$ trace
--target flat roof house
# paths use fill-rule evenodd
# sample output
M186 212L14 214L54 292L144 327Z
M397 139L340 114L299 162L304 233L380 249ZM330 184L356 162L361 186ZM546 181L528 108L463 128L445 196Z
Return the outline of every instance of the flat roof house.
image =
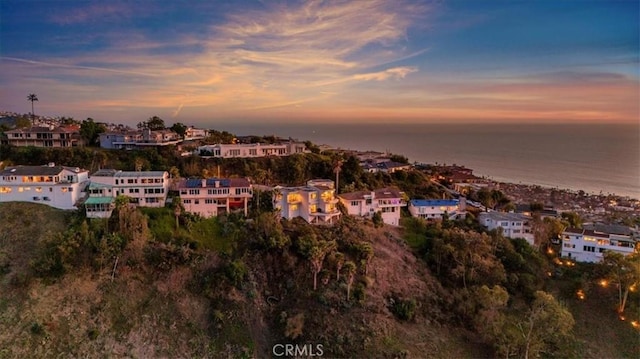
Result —
M383 188L372 191L362 191L346 193L341 193L338 197L345 207L350 215L365 217L371 217L375 212L380 212L384 223L396 226L400 225L399 224L401 208L408 205L404 199L404 193L395 188Z
M611 251L627 255L636 252L636 240L629 235L596 231L590 229L568 228L561 234L562 241L561 256L565 258L569 258L579 262L601 262L605 251Z
M445 216L449 219L455 219L464 218L466 215L466 199L462 196L462 200L454 199L415 199L410 201L408 209L413 217L421 218L427 220L442 220Z
M124 171L112 169L103 169L96 172L90 176L89 197L86 202L87 212L87 217L92 218L107 218L111 215L111 211L116 197L122 195L129 197L132 204L143 207L164 207L169 187L169 174L165 171ZM94 198L104 198L111 198L108 204L106 199L99 200Z
M525 215L520 213L490 212L481 212L478 218L480 224L491 230L501 228L505 237L510 238L524 238L530 245L534 245L534 237L530 225L531 217Z

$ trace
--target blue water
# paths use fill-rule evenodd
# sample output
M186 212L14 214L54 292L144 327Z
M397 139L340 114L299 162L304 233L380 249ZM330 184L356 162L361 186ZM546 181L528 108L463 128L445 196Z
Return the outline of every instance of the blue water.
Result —
M271 124L214 126L218 129L230 131L239 135L262 134L290 137L349 149L387 151L406 155L411 161L465 165L475 170L475 174L496 180L516 183L535 184L563 189L584 190L590 193L616 194L640 199L640 125L566 124L402 124L299 124Z

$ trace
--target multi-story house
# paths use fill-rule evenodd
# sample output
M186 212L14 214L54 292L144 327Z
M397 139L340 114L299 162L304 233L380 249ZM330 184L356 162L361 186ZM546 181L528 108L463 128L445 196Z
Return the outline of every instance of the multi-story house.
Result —
M283 218L290 219L301 217L306 221L313 224L326 223L332 223L338 220L341 214L336 206L338 199L335 195L335 189L334 182L330 180L309 180L306 186L294 187L284 187L278 186L274 188L273 203L274 208L278 210Z
M207 133L208 131L204 129L199 129L192 126L191 126L186 129L185 133L184 138L185 141L190 140L194 140L203 139L207 137Z
M78 168L59 166L51 163L44 166L22 166L8 167L0 172L0 202L25 202L40 203L61 209L76 209L79 201L84 198L85 194L84 190L88 182L88 171Z
M182 140L178 134L170 130L160 130L154 131L146 129L147 130L125 130L119 131L112 131L99 134L100 142L100 147L108 149L131 149L147 147L160 146L175 145L181 142Z
M259 143L251 144L226 144L206 145L197 148L196 153L201 156L207 156L223 158L248 158L255 157L278 156L287 156L298 153L305 153L307 152L305 143L290 141L277 144L263 144Z
M164 207L169 187L169 174L165 171L124 171L112 169L103 169L96 172L90 176L89 197L86 203L92 206L87 212L87 217L108 217L106 212L109 212L114 201L107 203L107 199L97 200L91 198L101 198L110 197L114 199L120 195L128 196L131 204L144 207Z
M411 200L408 207L410 214L414 217L430 220L441 220L446 217L449 219L457 219L464 218L466 214L466 199L461 196L461 200L455 199L417 199Z
M395 188L384 188L371 191L362 191L338 194L338 197L346 208L349 215L366 217L370 217L378 211L381 215L384 223L396 226L399 226L401 207L408 206L404 198L404 193Z
M601 262L605 251L611 251L627 255L636 252L636 240L628 235L602 232L588 229L568 228L561 235L562 241L561 256L567 258L580 262Z
M9 145L22 147L26 146L45 147L75 147L83 145L83 141L79 133L79 126L59 126L57 127L52 126L48 127L34 127L5 131L7 138L6 140Z
M197 214L203 217L210 217L236 210L243 210L245 216L247 215L248 203L251 199L253 194L252 187L250 183L247 179L243 178L221 179L217 178L210 178L206 179L186 179L179 181L174 188L180 193L180 200L184 208L188 212Z
M519 213L491 212L481 212L478 218L480 224L484 226L489 230L501 228L504 237L511 238L524 238L530 245L534 245L534 236L530 224L532 217Z

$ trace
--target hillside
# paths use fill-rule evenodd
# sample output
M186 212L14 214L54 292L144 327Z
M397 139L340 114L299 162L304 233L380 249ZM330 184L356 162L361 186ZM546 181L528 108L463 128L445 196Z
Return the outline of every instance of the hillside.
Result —
M340 250L352 259L355 248L369 242L374 254L363 270L357 272L348 301L346 273L338 280L330 258L319 273L318 289L313 291L313 275L308 261L302 255L305 238L315 235L308 227L294 223L281 228L293 241L286 245L268 244L249 238L236 240L233 251L218 252L188 243L131 240L118 254L101 262L74 261L60 276L43 275L37 268L56 268L42 261L52 261L47 243L78 221L73 214L38 205L11 203L0 205L0 358L46 357L193 357L238 358L269 357L273 346L278 343L323 344L325 357L424 358L465 358L493 356L493 349L449 314L451 294L402 240L398 229L353 222L341 229ZM612 314L606 306L590 305L586 311L582 306L572 313L580 327L575 330L583 357L632 357L638 351L628 347L636 335L621 324L617 330L627 330L620 340L597 340L597 348L589 338L596 334L611 339L588 329L585 324L593 323L594 318ZM213 232L213 242L234 231L230 219ZM80 248L65 247L56 242L58 251L84 257ZM277 235L277 230L269 229L269 241ZM249 222L243 225L253 229L256 223ZM153 218L148 225L154 231ZM243 238L252 231L236 236Z

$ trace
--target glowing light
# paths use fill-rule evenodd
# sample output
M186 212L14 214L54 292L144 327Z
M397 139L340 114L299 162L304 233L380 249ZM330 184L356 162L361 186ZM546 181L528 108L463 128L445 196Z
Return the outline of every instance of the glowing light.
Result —
M584 300L586 296L585 295L585 294L582 289L581 289L576 292L576 293L578 297L580 300Z
M640 323L637 322L639 321L635 321L635 320L631 322L631 325L635 328L637 329L640 328Z
M621 315L620 314L619 318L621 321L625 321L626 320L625 316Z
M551 277L552 276L552 272L547 272L547 276Z
M630 286L629 289L631 292L635 292L637 288L636 285L637 284L634 284Z
M604 280L600 280L599 284L601 284L599 285L606 288L608 285L608 281L603 279Z
M548 254L554 254L554 250L552 248L548 248L547 251Z

